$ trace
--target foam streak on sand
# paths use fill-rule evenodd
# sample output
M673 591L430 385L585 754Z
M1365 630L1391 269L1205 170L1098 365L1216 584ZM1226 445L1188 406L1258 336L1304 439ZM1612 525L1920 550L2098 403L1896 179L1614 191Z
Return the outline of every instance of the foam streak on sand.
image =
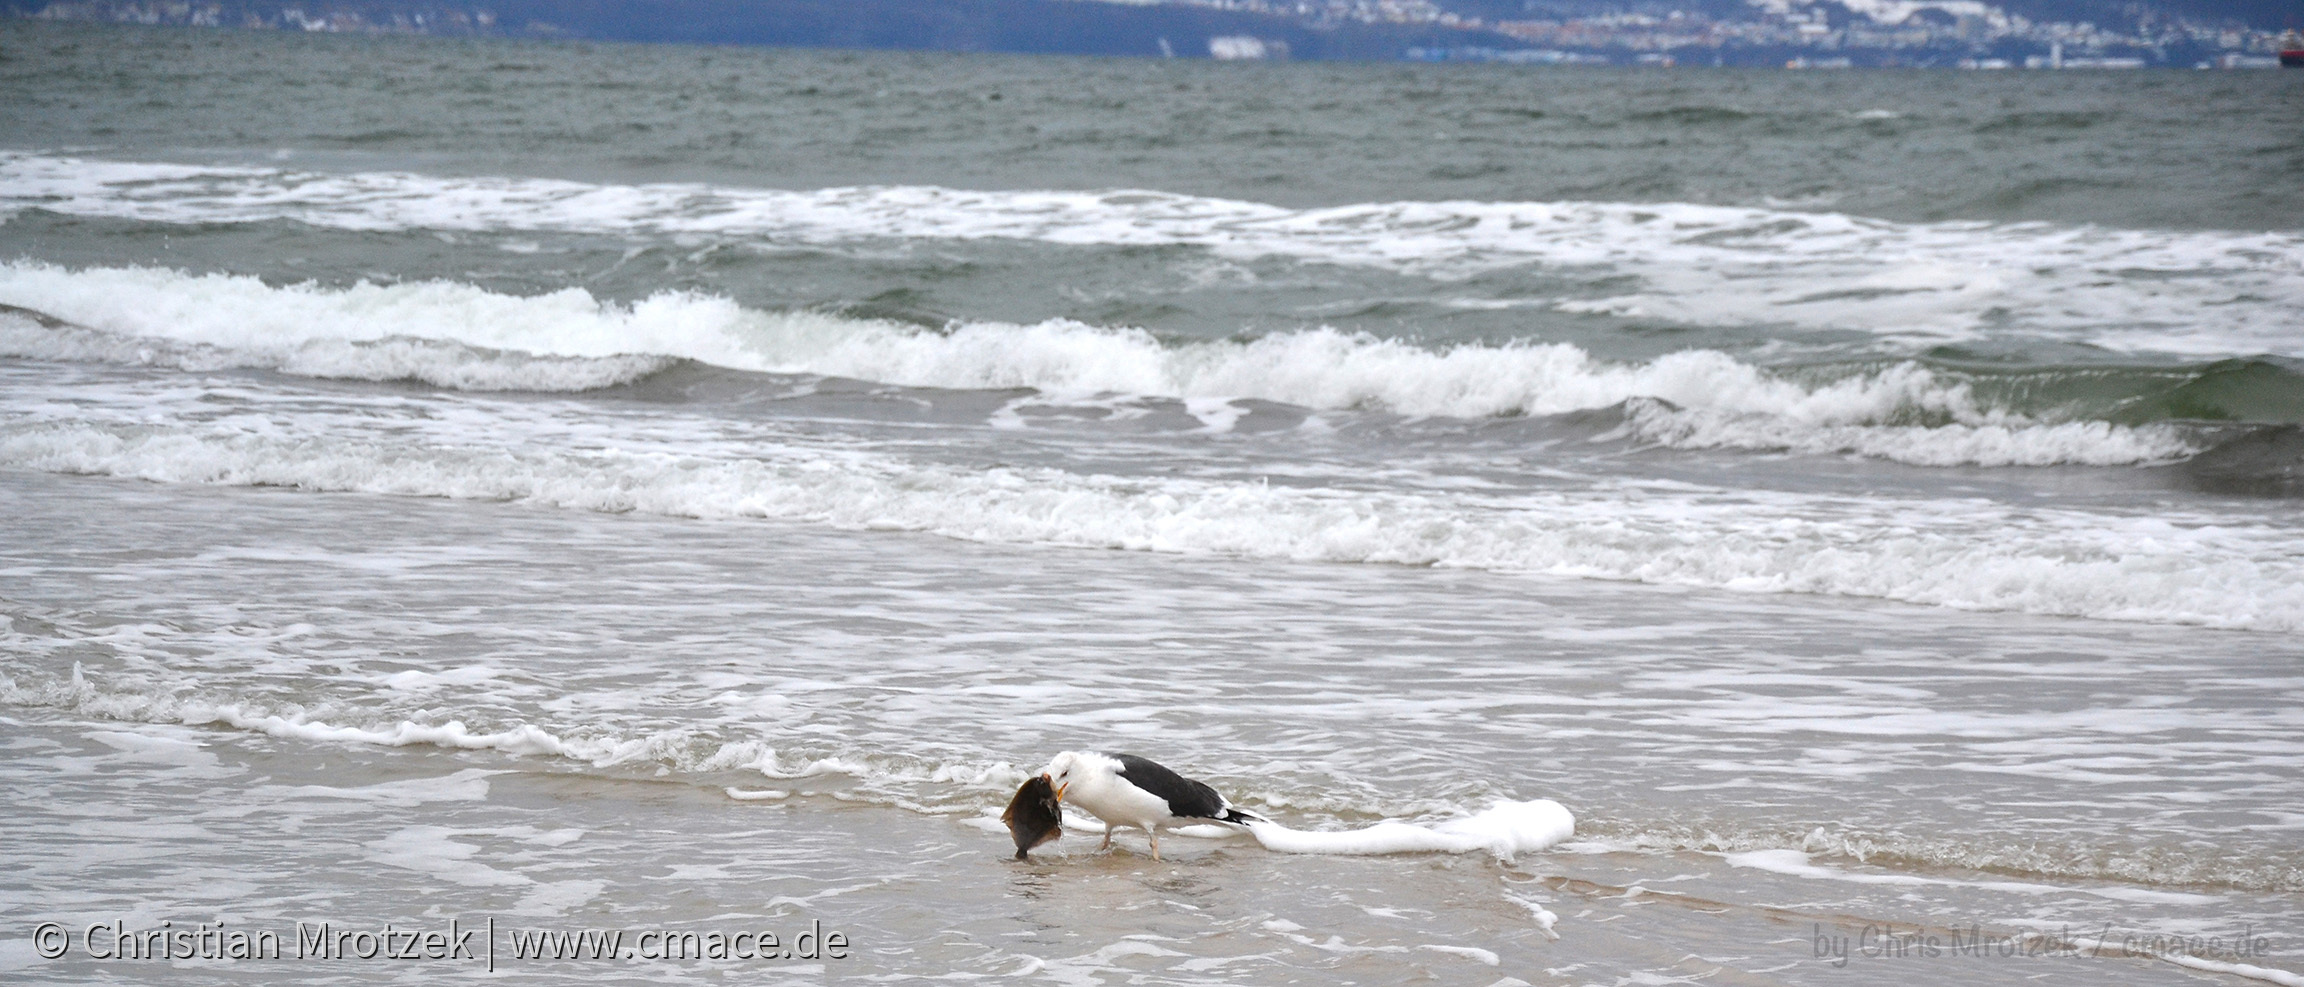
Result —
M1900 873L1865 873L1819 866L1811 862L1811 854L1786 848L1721 854L1722 858L1733 867L1756 869L1809 879L1838 880L1853 883L1910 886L1967 886L2020 894L2068 894L2074 891L2123 901L2167 904L2210 905L2222 900L2214 896L2124 887L2080 887L2076 889L2028 882L1957 880Z
M1557 802L1549 800L1502 802L1469 817L1424 825L1390 821L1355 830L1318 832L1295 830L1273 822L1253 822L1247 826L1260 844L1274 851L1302 854L1364 855L1427 852L1461 853L1486 851L1508 862L1517 854L1535 852L1569 839L1574 833L1574 816Z

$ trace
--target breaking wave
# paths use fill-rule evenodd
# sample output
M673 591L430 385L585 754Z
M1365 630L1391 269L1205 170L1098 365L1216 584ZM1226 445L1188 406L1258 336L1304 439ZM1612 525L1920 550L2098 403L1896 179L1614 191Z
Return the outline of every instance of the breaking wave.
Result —
M622 186L515 177L448 177L401 173L321 174L274 169L99 161L20 152L0 155L0 211L27 208L173 225L286 220L351 231L528 231L645 238L708 237L756 243L998 238L1064 245L1183 245L1237 257L1273 256L1447 278L1527 264L1629 276L1629 291L1604 297L1566 296L1548 300L1555 310L1658 319L1693 325L1783 325L1931 341L2027 333L2125 351L2210 355L2256 352L2301 356L2293 316L2304 304L2304 237L2289 233L2122 230L2029 223L1899 223L1838 214L1673 203L1535 202L1390 202L1303 209L1151 191L969 191L935 187L863 187L789 191L683 184Z
M1916 359L1766 368L1715 350L1686 350L1639 363L1606 362L1571 344L1466 344L1439 348L1316 327L1249 340L1163 340L1147 332L1057 320L1035 324L963 323L940 330L818 312L756 312L719 297L667 292L627 305L599 301L581 288L522 298L451 282L274 287L253 278L136 268L72 270L22 261L0 267L0 317L0 354L23 358L145 364L195 370L255 366L312 377L415 381L464 390L579 391L632 383L685 359L742 371L838 376L908 386L966 389L1031 388L1058 397L1119 394L1219 400L1260 399L1315 409L1367 409L1414 416L1547 416L1626 406L1625 436L1675 447L1854 454L1928 466L2128 465L2179 460L2212 445L2189 421L2304 422L2304 375L2272 361L2241 361L2173 368L2092 368L2007 372Z
M1504 496L1362 492L1169 477L1121 478L1022 468L963 469L801 447L757 450L758 458L720 459L618 451L476 448L387 437L365 439L271 435L223 424L199 427L117 423L25 422L0 428L0 466L134 479L512 501L595 511L798 520L851 529L911 530L982 542L1071 546L1247 558L1443 566L1769 592L1824 593L1957 607L2270 630L2304 629L2304 561L2292 554L2293 531L2271 524L2024 508L1977 499L1869 500L1758 492L1646 499L1611 488Z
M657 373L677 361L665 357L626 355L595 358L537 355L471 346L451 341L398 336L368 340L308 339L293 345L238 349L145 336L120 335L61 322L29 310L0 308L0 355L46 360L153 366L190 371L255 368L314 378L416 382L463 391L584 391L631 383Z

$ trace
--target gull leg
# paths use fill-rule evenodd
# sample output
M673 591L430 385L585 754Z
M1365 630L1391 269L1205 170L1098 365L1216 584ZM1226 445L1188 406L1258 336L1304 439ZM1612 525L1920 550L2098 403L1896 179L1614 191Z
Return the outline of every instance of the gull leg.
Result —
M1157 827L1146 829L1150 842L1152 854L1155 861L1160 861L1160 856L1157 835Z
M1109 850L1112 845L1112 836L1116 827L1107 824L1099 850Z

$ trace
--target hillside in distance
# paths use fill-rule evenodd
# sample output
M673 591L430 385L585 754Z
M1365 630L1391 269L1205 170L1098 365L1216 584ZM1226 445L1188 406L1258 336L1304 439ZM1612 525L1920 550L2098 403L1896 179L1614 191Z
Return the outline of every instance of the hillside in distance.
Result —
M2140 22L2179 20L2206 25L2239 25L2267 31L2304 28L2304 0L2059 0L1989 0L1985 5L2040 23L2086 23L2132 30ZM1627 12L1667 17L1672 10L1700 12L1717 19L1753 18L1768 5L1747 0L1437 0L1438 5L1463 17L1480 17L1489 22L1531 19L1588 19ZM1931 4L1923 0L1905 6L1952 10L1957 4ZM1827 9L1843 5L1827 1L1819 5ZM1880 6L1859 3L1850 6Z
M628 41L1233 59L1488 61L1546 64L1754 65L1818 68L1873 66L1995 68L2275 67L2285 31L2304 27L2304 0L1384 0L699 0L0 0L0 12L34 19L336 32L515 36Z

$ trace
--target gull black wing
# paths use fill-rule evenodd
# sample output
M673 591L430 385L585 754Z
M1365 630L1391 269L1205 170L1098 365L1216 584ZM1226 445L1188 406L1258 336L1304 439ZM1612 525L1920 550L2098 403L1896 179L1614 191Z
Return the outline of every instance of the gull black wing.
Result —
M1204 783L1183 777L1172 770L1149 760L1129 754L1117 754L1113 758L1121 763L1120 775L1130 783L1166 801L1172 815L1179 817L1204 818L1222 821L1227 819L1228 804L1214 789Z

